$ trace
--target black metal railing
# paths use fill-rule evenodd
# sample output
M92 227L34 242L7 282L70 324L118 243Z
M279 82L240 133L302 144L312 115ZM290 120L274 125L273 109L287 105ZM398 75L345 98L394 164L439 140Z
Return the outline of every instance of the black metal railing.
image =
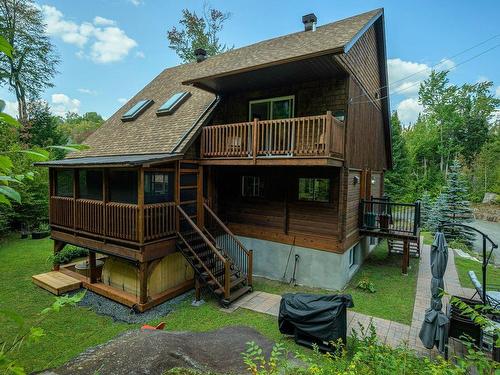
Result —
M365 230L399 234L403 235L408 234L417 236L420 225L420 202L410 203L401 203L391 202L389 198L384 197L382 198L372 198L369 200L361 200L360 205L360 228Z
M207 232L217 248L225 257L230 259L241 275L247 278L247 284L252 286L252 267L253 255L252 250L247 250L244 246L210 208L205 202L204 205L204 225Z

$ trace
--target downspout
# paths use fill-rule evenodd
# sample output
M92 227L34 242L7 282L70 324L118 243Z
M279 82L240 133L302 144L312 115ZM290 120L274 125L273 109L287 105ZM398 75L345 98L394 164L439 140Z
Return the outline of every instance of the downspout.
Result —
M209 111L210 110L220 102L221 97L217 94L215 98L205 109L201 114L194 122L190 128L184 133L180 139L173 148L171 152L175 153L177 149L184 141L201 120Z

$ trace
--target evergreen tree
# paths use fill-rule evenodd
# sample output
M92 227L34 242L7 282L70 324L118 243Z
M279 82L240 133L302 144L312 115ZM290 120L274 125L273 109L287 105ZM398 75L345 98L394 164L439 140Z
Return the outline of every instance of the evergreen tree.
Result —
M410 178L410 165L408 152L405 139L403 135L403 128L396 111L393 111L391 118L392 152L393 156L393 168L384 175L384 188L386 193L395 201L404 200L408 192L408 182Z
M432 208L432 203L430 195L428 191L424 191L420 203L421 223L421 227L424 229L429 229L428 227L428 223L430 215Z
M467 198L468 194L467 190L467 186L461 173L461 164L456 158L451 165L448 175L447 184L444 191L447 203L446 205L445 216L447 222L451 223L466 224L473 221L473 212L470 206L470 203ZM452 227L446 229L445 233L450 239L462 242L471 247L475 236L471 230L461 227Z
M447 197L445 193L441 193L436 199L433 204L428 216L427 225L428 229L433 233L437 231L439 224L446 221L447 203Z

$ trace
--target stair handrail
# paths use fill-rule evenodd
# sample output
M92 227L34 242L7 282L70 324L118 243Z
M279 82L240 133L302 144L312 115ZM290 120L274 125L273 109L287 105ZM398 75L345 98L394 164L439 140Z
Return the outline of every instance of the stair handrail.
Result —
M222 228L231 238L235 240L235 241L244 252L248 255L250 254L250 251L245 248L245 247L236 237L229 229L220 219L206 203L203 203L204 208L212 217Z

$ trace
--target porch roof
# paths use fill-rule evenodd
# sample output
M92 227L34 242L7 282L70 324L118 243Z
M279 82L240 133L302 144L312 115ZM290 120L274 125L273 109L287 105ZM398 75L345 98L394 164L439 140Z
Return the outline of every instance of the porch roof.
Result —
M109 167L113 166L122 167L129 167L145 165L152 165L175 160L182 158L180 154L163 153L161 154L133 155L124 155L104 156L90 157L72 158L34 163L38 166L61 167Z

